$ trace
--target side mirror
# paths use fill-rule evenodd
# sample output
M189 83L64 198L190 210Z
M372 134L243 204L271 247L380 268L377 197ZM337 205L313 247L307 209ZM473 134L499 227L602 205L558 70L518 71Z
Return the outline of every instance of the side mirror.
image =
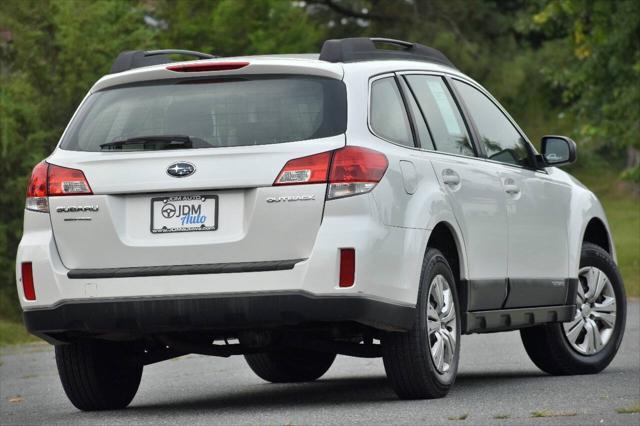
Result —
M546 165L549 166L559 166L574 163L577 157L576 152L576 143L568 137L551 135L549 136L543 136L541 140L542 156Z

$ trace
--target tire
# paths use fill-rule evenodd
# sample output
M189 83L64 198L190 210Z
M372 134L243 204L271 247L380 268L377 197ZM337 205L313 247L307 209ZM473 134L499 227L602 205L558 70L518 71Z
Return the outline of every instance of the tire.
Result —
M423 262L414 327L408 332L399 332L387 333L383 339L383 360L388 380L400 399L429 399L445 397L456 379L459 359L461 326L459 305L454 276L445 257L437 249L428 249ZM435 334L430 339L428 327L428 312L437 319L440 315L435 311L429 309L429 304L435 302L431 295L431 288L435 285L437 276L444 278L448 284L450 291L443 296L449 302L443 306L453 310L455 318L448 318L445 327L434 328ZM430 345L433 341L442 343L441 349L452 357L445 371L440 371L431 353ZM449 332L447 336L455 338L453 344L443 333L444 328ZM455 348L450 350L452 343ZM448 347L449 351L444 350Z
M565 323L556 323L522 329L521 336L525 349L533 363L543 371L553 375L595 374L601 371L608 366L616 354L622 340L626 318L626 300L623 282L615 263L609 254L602 248L590 243L584 243L581 253L579 295L576 302L577 306L576 317L572 321ZM588 287L588 275L583 276L583 271L593 267L603 272L611 285L608 291L615 296L615 321L610 321L615 325L609 334L608 341L599 349L595 349L595 353L582 353L584 349L575 347L571 342L568 333L582 340L583 346L588 348L587 341L587 329L583 326L584 330L574 334L564 330L566 326L569 330L577 330L574 325L581 326L580 322L594 310L597 314L597 309L592 307L585 309L583 303L596 306L589 302ZM602 321L596 319L593 324L603 325ZM599 331L598 336L605 335ZM580 293L586 293L582 297ZM592 343L592 347L598 346Z
M313 351L299 348L287 348L264 353L248 354L244 355L249 366L254 373L264 380L273 383L286 383L307 382L316 380L326 373L333 363L337 354Z
M125 408L133 399L140 384L143 366L136 358L131 345L127 344L93 341L85 341L56 346L55 350L56 362L62 385L67 396L74 406L79 409L85 411L108 410Z

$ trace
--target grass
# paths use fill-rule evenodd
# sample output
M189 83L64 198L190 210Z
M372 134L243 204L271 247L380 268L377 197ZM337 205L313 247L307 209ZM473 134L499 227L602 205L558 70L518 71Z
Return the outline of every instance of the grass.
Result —
M37 338L28 333L22 323L18 323L13 321L0 318L0 347L2 346L18 344L39 341Z
M575 416L578 414L575 412L556 412L549 410L541 410L537 411L533 411L531 414L531 417L536 418L559 417L570 417Z
M468 413L463 414L458 416L450 416L449 415L448 420L456 421L465 420L468 418Z
M635 414L640 413L640 403L638 403L633 406L629 407L625 407L616 409L616 412L620 414Z
M624 281L627 292L627 296L640 297L640 203L632 199L617 199L610 196L605 196L602 200L612 231L616 247L617 258Z
M602 203L611 229L616 247L617 259L625 285L627 296L634 297L640 297L640 198L632 193L630 189L621 184L617 177L619 171L609 167L575 173L577 178L596 194Z

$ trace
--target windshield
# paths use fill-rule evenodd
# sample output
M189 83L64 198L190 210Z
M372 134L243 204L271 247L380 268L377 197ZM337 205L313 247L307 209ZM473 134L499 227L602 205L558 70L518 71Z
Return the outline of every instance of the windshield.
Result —
M273 144L334 136L346 132L346 93L344 83L333 79L303 76L279 76L244 79L192 79L113 88L93 93L81 107L60 145L62 149L79 151L126 150L153 150L166 148L167 143L157 143L165 136L178 136L190 142L175 145L175 148L209 148Z

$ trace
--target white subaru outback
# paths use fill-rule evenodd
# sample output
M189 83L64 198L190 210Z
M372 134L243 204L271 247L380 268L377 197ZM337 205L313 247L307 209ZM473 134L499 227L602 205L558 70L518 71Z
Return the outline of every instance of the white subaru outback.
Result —
M35 167L28 185L23 236L17 256L17 283L26 326L34 334L54 344L59 375L70 401L82 411L127 407L137 391L144 365L191 353L219 356L244 355L252 371L269 382L296 382L317 380L329 369L337 354L382 358L390 384L401 399L444 397L456 379L461 335L520 329L526 351L537 366L551 374L597 373L610 364L622 340L626 308L624 286L615 262L614 246L603 209L593 193L555 166L575 161L575 143L566 137L545 136L539 155L520 128L492 96L476 82L457 70L440 51L417 44L387 39L356 38L326 41L320 54L218 58L190 51L132 51L122 53L81 103L54 152ZM193 54L195 61L172 62L169 54Z

